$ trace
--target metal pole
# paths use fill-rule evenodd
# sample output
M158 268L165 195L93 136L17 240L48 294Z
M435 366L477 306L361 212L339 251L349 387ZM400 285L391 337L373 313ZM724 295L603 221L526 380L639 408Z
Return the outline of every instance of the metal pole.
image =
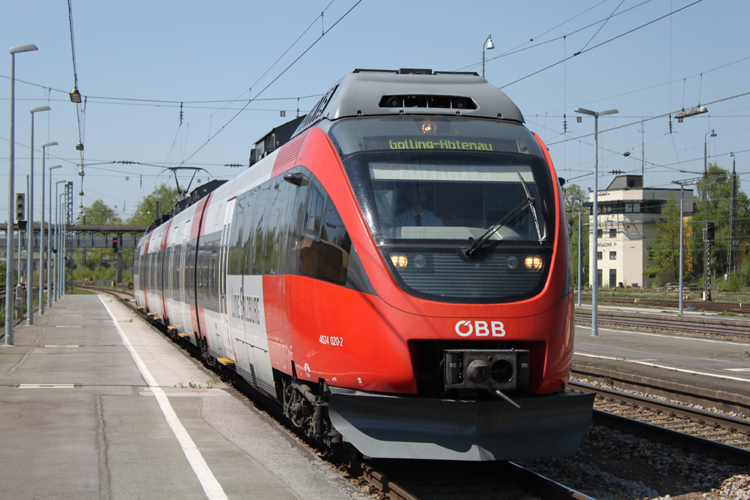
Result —
M683 248L684 244L683 235L684 199L684 185L680 183L681 192L680 203L680 234L679 238L680 244L680 252L679 275L679 314L683 315Z
M706 235L704 258L704 301L711 301L711 297L708 272L709 264L709 248L710 244L707 240L708 221L707 214L708 185L707 168L707 139L710 133L710 137L716 137L715 129L704 134L704 235Z
M707 165L707 133L704 137L704 190L703 194L704 200L704 271L704 291L703 300L706 301L710 300L709 296L707 276L708 256L708 252L707 248L708 244L707 239L707 208L708 188Z
M579 200L579 210L578 233L578 307L581 308L581 294L582 264L581 230L582 226L581 220L582 209L582 200Z
M731 154L733 158L732 183L731 216L730 221L730 231L729 254L729 273L734 272L735 266L736 266L735 261L734 253L736 226L736 192L737 188L736 183L736 157L733 152Z
M52 199L52 170L63 167L60 165L59 165L49 167L50 172L49 187L49 220L47 234L47 249L46 256L47 270L46 277L47 299L47 306L51 308L53 291L53 281L51 257L52 249L53 249L51 237L52 237L52 227L53 223L52 212L52 208L53 204Z
M10 305L11 301L8 299L13 297L13 249L14 203L14 142L14 93L15 81L14 52L11 51L10 99L10 131L9 140L10 148L9 157L8 208L8 215L6 241L6 303L5 326L5 333L4 346L14 345L13 336L13 321Z
M60 241L60 219L61 215L60 196L58 190L58 185L66 181L58 181L55 186L56 200L56 209L55 240L55 263L54 286L54 299L56 303L60 296L59 291L60 285L59 281L60 261L59 259L61 254Z
M593 280L592 296L592 336L598 336L598 244L598 120L599 114L594 114L595 120L595 167L593 211Z
M27 210L27 256L26 260L27 280L27 304L26 325L33 325L33 181L34 173L33 169L34 151L34 113L32 109L31 116L30 163L30 169Z

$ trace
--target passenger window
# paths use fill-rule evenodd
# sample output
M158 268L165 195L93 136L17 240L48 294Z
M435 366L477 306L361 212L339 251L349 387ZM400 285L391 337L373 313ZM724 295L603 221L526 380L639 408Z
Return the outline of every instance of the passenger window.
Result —
M322 191L322 187L317 180L312 184L309 196L307 206L304 231L309 233L317 237L319 233L321 222L321 217L323 209L324 197Z
M351 249L351 240L333 202L329 197L325 206L320 236L320 241L315 243L315 266L314 277L323 280L344 286L346 285L346 277Z
M243 249L243 226L245 217L245 200L241 197L237 202L232 221L231 232L229 244L228 275L237 275L242 274L242 265L244 256Z

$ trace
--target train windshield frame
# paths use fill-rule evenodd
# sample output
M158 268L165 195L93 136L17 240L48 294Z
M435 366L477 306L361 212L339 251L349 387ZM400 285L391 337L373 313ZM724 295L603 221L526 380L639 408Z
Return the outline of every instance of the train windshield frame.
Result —
M463 118L458 119L430 117L340 119L327 131L337 149L363 214L385 260L401 288L415 296L437 301L478 303L507 302L530 297L542 290L549 267L555 231L556 207L552 178L539 145L529 130L520 124Z

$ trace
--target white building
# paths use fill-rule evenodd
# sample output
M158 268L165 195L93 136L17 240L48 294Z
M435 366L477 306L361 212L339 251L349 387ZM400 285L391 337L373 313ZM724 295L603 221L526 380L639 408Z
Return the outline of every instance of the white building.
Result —
M644 287L651 286L655 280L642 274L651 264L648 259L648 248L657 238L657 230L656 221L662 218L667 204L671 199L675 203L679 203L681 188L643 188L643 180L641 175L623 175L615 178L605 191L598 191L598 238L597 251L593 252L593 233L589 236L590 264L589 269L593 269L593 258L597 258L599 285L605 287L623 286ZM685 189L683 201L683 215L687 217L693 214L693 190ZM680 279L671 274L657 277L662 283ZM593 276L588 276L589 285L593 285ZM590 192L589 200L592 205L594 193Z

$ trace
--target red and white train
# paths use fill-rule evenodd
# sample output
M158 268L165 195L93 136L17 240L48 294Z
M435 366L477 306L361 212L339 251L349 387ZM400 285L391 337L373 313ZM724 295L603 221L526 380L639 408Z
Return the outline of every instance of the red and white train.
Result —
M590 420L594 396L564 392L572 362L574 330L570 259L562 192L545 144L524 126L522 113L506 95L474 73L441 73L428 70L357 70L341 79L301 122L290 140L264 156L236 179L198 190L150 228L138 244L135 272L136 303L173 334L188 338L207 362L235 373L281 405L293 424L327 443L348 442L370 457L464 460L495 460L573 454L579 446Z

